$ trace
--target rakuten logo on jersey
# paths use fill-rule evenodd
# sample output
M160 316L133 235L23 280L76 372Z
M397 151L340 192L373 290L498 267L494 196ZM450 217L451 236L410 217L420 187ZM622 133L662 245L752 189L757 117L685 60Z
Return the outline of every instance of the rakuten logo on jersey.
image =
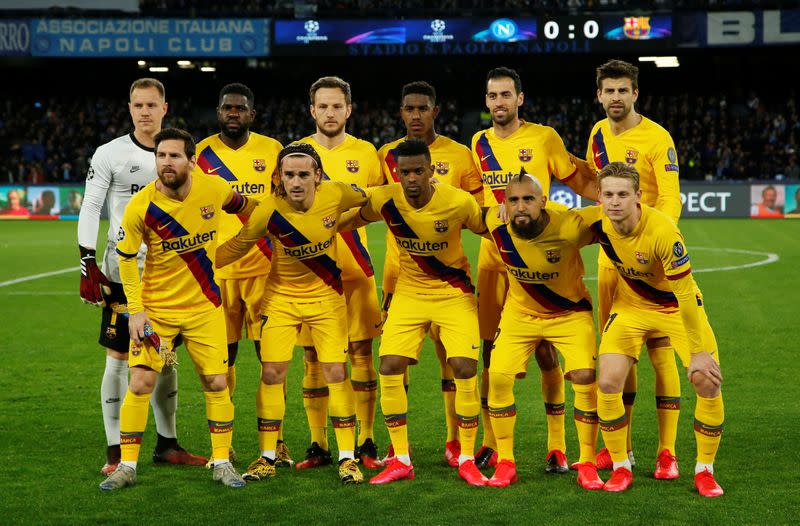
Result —
M395 237L397 245L412 254L419 255L428 255L433 252L437 252L448 248L448 242L446 241L441 242L421 241L413 239L403 239Z
M511 172L504 173L498 172L484 172L482 175L483 183L493 188L503 187L503 189L507 186L509 181L511 177L518 174Z
M185 236L161 241L162 252L176 251L182 253L194 250L215 239L216 231L213 231L200 234L200 233L191 236Z
M131 184L130 193L132 195L134 195L145 187L145 185L140 186L140 185L135 184Z
M283 246L284 254L299 260L307 259L321 255L333 244L334 239L333 237L328 240L323 242L319 242L315 244L309 244L293 247Z

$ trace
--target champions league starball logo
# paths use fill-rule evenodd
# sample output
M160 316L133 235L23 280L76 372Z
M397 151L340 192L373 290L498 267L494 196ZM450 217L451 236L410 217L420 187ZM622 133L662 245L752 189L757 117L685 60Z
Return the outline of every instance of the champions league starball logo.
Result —
M568 191L564 190L557 190L552 193L549 200L562 204L570 209L576 207L574 195Z
M444 33L446 29L446 22L441 19L435 19L431 21L430 27L433 32L432 34L423 34L423 40L427 42L436 43L446 42L454 39L454 35Z
M324 42L328 40L327 36L317 34L320 30L320 23L315 20L308 20L304 23L303 27L306 32L306 35L297 35L296 40L300 41L307 44L311 42Z

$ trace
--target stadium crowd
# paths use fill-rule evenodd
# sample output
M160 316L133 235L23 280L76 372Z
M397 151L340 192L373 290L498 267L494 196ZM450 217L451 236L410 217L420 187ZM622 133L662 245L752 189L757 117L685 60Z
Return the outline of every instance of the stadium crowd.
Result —
M682 178L689 179L800 179L797 142L800 129L796 96L767 101L753 93L740 101L724 95L710 97L686 95L662 97L643 95L637 104L641 113L664 125L673 135L680 157ZM35 102L16 94L5 98L0 106L0 180L4 183L50 183L83 181L96 146L129 131L131 124L126 105L121 101L95 97L77 98L55 97ZM583 157L592 123L601 115L595 100L585 97L559 97L528 97L523 113L529 120L553 126L562 137L568 150ZM313 132L313 121L308 114L307 102L300 98L288 100L271 97L258 102L255 129L274 137L285 145ZM402 135L402 126L393 99L357 100L347 131L380 147ZM188 129L197 137L204 137L216 132L216 118L209 108L199 111L191 98L173 98L165 124ZM438 119L440 133L466 143L474 131L488 124L488 114L481 114L482 123L463 116L478 114L478 108L465 108L453 100L441 102L442 111Z

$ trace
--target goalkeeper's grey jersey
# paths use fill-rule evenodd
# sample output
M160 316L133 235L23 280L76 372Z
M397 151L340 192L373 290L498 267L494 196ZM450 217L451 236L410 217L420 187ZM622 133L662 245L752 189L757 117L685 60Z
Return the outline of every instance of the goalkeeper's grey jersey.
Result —
M118 233L125 208L132 196L157 177L154 150L139 143L132 133L113 140L99 147L92 158L86 181L85 194L78 221L78 240L80 245L89 248L95 248L103 203L107 201L110 224L108 232L109 247L115 247Z

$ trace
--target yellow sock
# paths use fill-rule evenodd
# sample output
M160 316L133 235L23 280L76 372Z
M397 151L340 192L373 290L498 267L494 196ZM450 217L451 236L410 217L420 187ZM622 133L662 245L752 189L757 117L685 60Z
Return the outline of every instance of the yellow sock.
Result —
M559 450L566 453L564 419L565 421L565 399L563 371L559 365L553 369L546 371L541 371L541 385L546 414L548 433L548 450Z
M232 365L228 367L227 376L227 384L231 399L233 398L236 386L236 365Z
M482 445L497 451L498 446L493 427L493 423L490 416L488 399L490 390L490 375L488 368L484 367L481 373L480 404L481 408L481 423L483 432Z
M497 373L489 373L490 385L489 407L488 412L492 421L492 427L495 434L498 456L499 460L506 460L515 461L513 452L514 440L514 431L516 416L515 400L513 391L515 376L511 374Z
M284 427L283 422L279 427L277 440L279 441L283 441L284 431L285 425ZM282 383L283 390L284 404L285 406L287 389L287 384L286 380Z
M454 381L456 385L455 406L459 431L459 439L461 446L461 455L473 456L475 449L475 444L479 422L480 405L477 396L477 376L466 379L460 379L456 378Z
M283 384L268 385L261 381L257 390L256 403L256 412L258 425L259 443L259 447L261 451L271 451L275 450L280 430L285 413L285 399L283 393Z
M631 438L632 430L632 417L634 404L637 392L638 374L638 369L637 364L634 363L631 367L624 386L622 395L622 399L625 410L627 421L627 428L626 443L627 451L633 451Z
M303 379L303 401L311 436L311 442L316 442L323 450L329 450L327 430L327 418L329 394L329 389L325 382L320 363L305 361L304 365L305 373Z
M341 382L328 384L330 396L330 401L329 405L330 417L336 439L337 445L339 451L354 451L355 447L355 428L356 424L355 405L353 390L349 380L345 380Z
M407 411L408 403L407 394L404 385L404 375L388 375L380 374L381 406L395 455L409 455L407 427Z
M574 418L579 442L580 452L579 462L595 462L595 453L597 441L598 429L597 398L597 392L596 383L588 384L572 384L574 395Z
M621 393L615 393L607 394L597 390L597 411L599 419L599 424L602 434L604 442L614 462L622 462L628 459L626 444L626 435L627 421Z
M212 455L215 460L224 460L229 458L229 452L232 442L232 438L234 419L234 407L231 401L230 395L227 389L215 392L204 392L206 404L206 411L211 439Z
M721 393L717 397L711 398L704 398L698 395L696 400L694 427L697 446L697 462L708 464L713 464L717 452L719 447L724 426L724 405Z
M681 393L680 380L672 347L661 347L649 351L650 359L655 371L656 385L655 390L658 421L658 432L659 438L658 453L666 449L675 455L675 445L680 412Z
M435 350L440 364L441 374L441 386L444 405L447 433L446 443L458 439L458 432L457 419L455 409L455 395L456 389L454 379L454 374L451 366L447 363L446 356L446 352L441 342L434 340Z
M148 417L151 394L145 394L139 395L132 393L129 387L120 410L120 439L121 461L134 462L138 461L139 452L144 431L146 427Z
M355 398L355 410L358 423L358 444L362 445L366 439L374 439L375 406L377 401L377 374L373 364L373 354L365 355L350 354L351 368L351 382Z

